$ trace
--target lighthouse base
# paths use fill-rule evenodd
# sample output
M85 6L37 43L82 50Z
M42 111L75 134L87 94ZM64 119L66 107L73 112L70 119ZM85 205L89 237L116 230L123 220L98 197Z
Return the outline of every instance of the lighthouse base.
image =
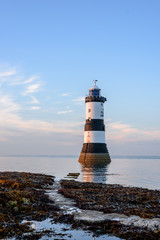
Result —
M82 151L79 157L79 160L78 161L83 164L90 164L105 163L110 163L111 161L109 154L110 153L84 153Z

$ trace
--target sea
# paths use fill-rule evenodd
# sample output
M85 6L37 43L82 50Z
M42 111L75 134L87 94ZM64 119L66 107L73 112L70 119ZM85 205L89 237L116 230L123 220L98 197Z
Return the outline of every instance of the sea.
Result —
M124 186L141 187L141 188L156 189L160 190L160 156L111 156L111 163L107 164L83 165L78 162L78 156L57 156L53 155L51 156L8 156L0 157L0 171L16 171L21 172L42 173L51 175L55 176L55 181L58 181L62 179L73 179L77 181L88 182L97 182L107 184L120 184ZM93 232L89 231L83 231L83 229L79 229L75 230L68 224L51 224L50 220L48 219L42 222L34 222L35 229L43 229L54 228L57 234L56 239L61 239L61 237L58 238L58 234L64 233L65 228L65 237L62 239L82 240L120 240L120 238L108 234L97 236L95 236ZM76 179L73 175L73 173L77 173L79 175ZM43 237L40 239L44 240L47 239ZM51 236L51 238L47 237L49 239L53 239Z
M73 178L70 176L66 176L70 173L79 173L79 176L76 180L84 182L97 182L111 184L120 184L124 186L130 186L146 188L151 189L160 189L160 156L111 156L111 163L107 164L87 165L83 165L78 162L78 156L57 156L51 155L53 156L8 156L0 157L0 171L14 171L23 172L42 173L51 175L55 176L55 180L66 179Z

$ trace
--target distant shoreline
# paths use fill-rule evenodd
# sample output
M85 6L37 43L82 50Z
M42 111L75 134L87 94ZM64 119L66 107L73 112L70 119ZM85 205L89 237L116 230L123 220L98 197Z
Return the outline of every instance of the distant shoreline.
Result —
M29 157L29 158L32 157L37 157L44 158L42 157L55 158L64 158L62 157L69 158L77 158L78 160L79 155L41 155L35 154L31 155L33 154L25 155L18 155L14 154L16 155L0 155L0 159L2 157ZM119 158L124 159L122 158L126 159L127 158L132 159L136 158L141 159L148 159L152 158L153 159L160 159L160 156L159 155L155 156L157 155L152 155L148 156L147 154L147 156L143 155L111 155L111 158Z

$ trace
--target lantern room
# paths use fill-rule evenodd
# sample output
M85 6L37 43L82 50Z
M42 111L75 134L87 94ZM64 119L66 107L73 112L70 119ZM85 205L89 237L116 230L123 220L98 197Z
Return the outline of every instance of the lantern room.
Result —
M99 86L96 85L96 82L99 80L94 80L94 86L90 89L89 90L89 96L95 96L100 97L100 95L101 89L97 87Z

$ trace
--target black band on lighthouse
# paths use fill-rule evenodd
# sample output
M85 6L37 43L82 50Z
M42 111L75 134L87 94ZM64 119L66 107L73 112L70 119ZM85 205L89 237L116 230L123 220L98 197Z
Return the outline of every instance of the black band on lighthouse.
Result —
M108 153L108 151L107 147L105 143L84 143L82 149L81 153L82 152L83 153Z
M100 119L92 119L90 120L86 120L86 122L84 130L87 131L105 131L105 128L104 121Z

